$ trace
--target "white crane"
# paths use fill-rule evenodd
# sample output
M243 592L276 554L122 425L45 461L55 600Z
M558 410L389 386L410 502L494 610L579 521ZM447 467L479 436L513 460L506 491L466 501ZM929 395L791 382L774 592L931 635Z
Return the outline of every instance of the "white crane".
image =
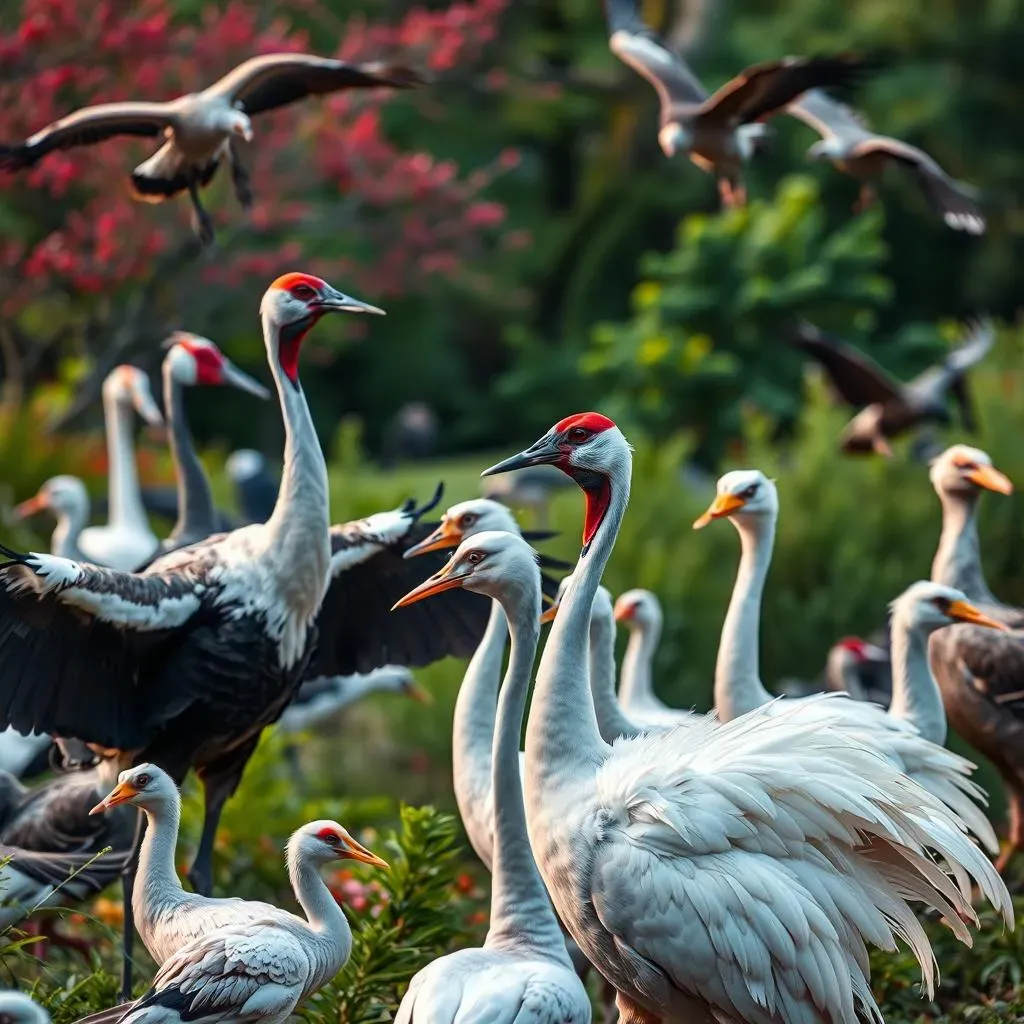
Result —
M265 916L220 926L211 921L203 933L162 962L150 989L119 1018L125 1024L186 1024L225 1024L230 1021L259 1021L263 1024L284 1024L300 1002L333 978L349 959L353 939L346 917L317 869L333 861L353 858L386 868L386 863L357 844L339 823L320 819L304 825L293 834L287 845L288 876L305 918L271 907Z
M160 965L190 942L214 929L237 924L252 924L277 915L290 916L284 911L265 903L234 898L212 898L184 890L175 869L175 851L179 830L181 806L179 791L170 776L155 765L143 764L119 773L117 784L92 810L92 814L104 813L121 805L135 806L145 815L147 826L140 851L137 880L132 896L134 921L140 937L156 964ZM384 862L348 836L338 855L356 861L385 866Z
M124 570L134 570L156 554L159 542L149 525L141 497L133 438L134 412L152 426L162 425L163 418L153 398L148 376L136 367L125 364L114 368L104 381L102 392L107 441L109 486L108 525L85 528L79 535L78 546L85 557L94 564Z
M519 738L540 630L541 576L534 552L521 537L509 532L482 532L463 542L446 566L398 602L402 606L458 586L480 593L502 603L511 634L511 654L498 701L491 770L494 817L491 911L488 931L482 948L462 949L432 962L414 976L398 1010L395 1024L448 1024L471 1019L483 1021L514 1021L521 1024L590 1024L590 999L570 960L561 930L530 850L520 781Z
M16 991L2 991L0 995L0 1020L5 1024L50 1024L50 1015L27 995Z
M963 942L971 938L964 921L977 921L973 908L950 878L937 869L933 854L954 865L965 841L956 820L937 799L845 732L830 727L843 719L843 698L829 694L754 712L721 726L708 719L703 730L670 731L605 744L598 733L585 669L590 608L628 503L631 468L630 446L612 421L594 412L564 418L531 447L484 472L501 472L538 464L554 464L576 480L587 497L582 553L538 667L526 738L526 809L532 849L558 914L588 957L617 990L622 1022L741 1020L750 1024L806 1024L854 1019L858 1008L873 1021L880 1017L868 983L867 943L894 950L901 935L920 962L928 992L935 982L931 948L907 900L939 908ZM996 878L998 904L1011 921L1009 896Z
M718 480L717 496L695 527L719 518L729 518L739 533L742 551L737 578L722 631L715 673L715 708L721 721L729 721L754 708L770 705L769 714L785 707L788 701L808 698L786 698L777 704L761 682L759 671L759 631L762 594L771 561L778 513L778 494L774 483L757 470L738 470L726 474ZM895 678L890 711L842 695L837 707L847 715L844 727L945 803L988 850L998 849L993 827L975 801L985 801L984 791L969 779L976 766L940 745L945 739L945 720L940 701L933 700L934 681L903 675L898 689ZM969 604L950 606L946 623L967 621L997 629L1004 628ZM990 863L980 856L971 860L982 875L975 875L984 892L989 892ZM924 687L923 695L909 688Z
M15 171L32 166L49 153L94 144L122 135L166 139L160 149L132 171L131 182L134 198L155 204L188 190L195 214L194 227L204 244L213 243L214 224L200 202L199 189L209 184L223 159L230 164L235 195L244 210L252 205L251 185L236 144L253 140L252 117L315 95L324 95L344 89L378 87L409 88L422 83L422 78L410 68L373 63L355 64L309 54L283 53L251 57L201 92L184 95L169 102L113 102L82 108L48 125L21 143L0 146L0 170Z
M67 474L52 477L45 481L34 496L18 504L13 511L16 519L21 520L45 511L51 512L57 521L51 538L51 554L74 560L86 560L78 545L81 534L89 519L90 503L88 492L83 482L77 477Z

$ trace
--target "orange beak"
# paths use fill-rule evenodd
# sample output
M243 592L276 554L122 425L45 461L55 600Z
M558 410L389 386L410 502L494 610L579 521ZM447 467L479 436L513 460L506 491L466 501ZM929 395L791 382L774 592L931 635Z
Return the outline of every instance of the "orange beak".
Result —
M950 617L962 622L969 623L977 626L995 629L1001 631L1010 631L1010 627L1003 623L986 615L970 603L961 601L951 601L947 609L947 613Z
M636 604L632 603L628 603L622 606L616 605L614 612L614 619L619 622L626 622L632 620L636 611Z
M389 864L384 860L364 847L355 840L350 837L345 842L344 848L339 850L339 859L349 859L385 869L389 869Z
M416 701L424 705L431 705L435 702L431 693L421 686L413 679L407 686L404 691L407 696Z
M13 509L13 513L16 519L20 520L25 519L49 508L49 501L41 491L35 496L20 503Z
M444 520L428 537L405 551L403 557L412 558L429 552L457 547L463 540L462 532L454 522Z
M407 606L434 595L463 586L469 574L464 570L457 575L452 575L453 563L449 562L440 571L429 578L400 599L392 607L392 611Z
M717 495L705 513L698 518L693 524L693 529L701 529L713 520L729 516L744 506L745 501L736 495L726 493Z
M553 622L557 615L560 602L555 599L548 608L543 611L540 617L540 623L543 624Z
M990 466L982 465L966 473L966 478L980 488L1006 495L1012 494L1014 489L1012 482L1002 473Z
M126 782L119 784L99 803L90 810L89 814L92 815L104 812L118 805L128 801L138 794L138 790L130 783Z

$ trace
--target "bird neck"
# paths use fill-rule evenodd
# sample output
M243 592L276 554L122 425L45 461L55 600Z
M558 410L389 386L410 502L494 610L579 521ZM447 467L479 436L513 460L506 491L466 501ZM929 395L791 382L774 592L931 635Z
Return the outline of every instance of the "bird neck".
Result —
M862 701L867 699L867 693L863 685L857 663L840 646L835 646L829 653L826 666L826 673L829 683L829 688L837 692L846 691L853 699Z
M89 515L88 508L76 506L74 508L62 509L57 515L56 525L51 537L51 553L60 557L78 561L82 560L83 556L78 545L80 535L88 520Z
M545 789L556 788L567 773L594 772L607 755L610 746L601 738L589 685L588 656L589 624L594 598L613 548L629 499L631 468L628 452L622 464L615 467L602 483L610 491L602 519L582 551L562 600L540 662L527 730L527 775L533 809L535 796ZM588 507L599 499L586 491Z
M293 384L284 373L273 353L277 350L278 330L276 325L264 317L263 325L268 348L270 366L280 400L285 429L284 468L274 509L264 528L267 552L277 568L278 581L287 587L285 598L293 613L311 619L319 609L327 586L330 557L328 480L325 461L307 401L300 385Z
M337 704L333 710L340 711L358 702L370 694L387 687L383 676L378 669L368 673L339 677L342 683Z
M178 508L177 520L168 540L174 543L183 538L196 539L213 534L215 525L213 497L208 477L196 453L189 430L184 401L184 387L175 379L169 361L165 361L163 372L164 402L168 419L170 448L176 476Z
M976 517L978 504L977 498L939 492L942 511L942 530L931 573L931 580L960 590L972 601L984 603L998 603L987 584L982 567Z
M351 932L345 915L319 873L318 866L300 852L294 855L289 850L288 859L288 875L296 898L305 915L309 930L315 935L343 948L345 960L351 948Z
M113 396L104 396L104 407L108 460L109 501L108 522L110 526L142 531L151 533L142 503L137 470L135 449L132 435L135 416L130 403Z
M175 853L180 825L180 798L158 803L145 809L146 827L139 855L138 877L134 890L133 904L139 917L143 917L139 909L145 904L152 905L155 894L168 893L179 893L183 891L175 866Z
M732 521L740 536L741 554L736 580L723 626L716 663L714 683L715 708L721 721L729 721L768 702L772 699L762 682L759 673L759 632L762 595L773 552L776 518L773 514L746 517L735 517Z
M624 713L615 689L615 621L603 603L599 601L592 612L589 629L590 642L589 657L590 691L600 735L606 743L612 743L621 736L634 736L640 731Z
M456 699L453 722L453 776L456 800L464 821L479 818L479 810L471 805L480 799L480 783L491 778L496 706L503 657L508 634L508 625L504 609L498 600L492 599L491 612L485 632L468 665ZM489 867L493 855L491 850L477 850L482 859Z
M498 699L491 773L495 817L490 925L485 945L494 948L539 951L571 966L559 926L531 850L528 834L519 762L521 728L540 631L541 595L539 573L531 580L511 580L501 600L512 632L509 663Z
M635 705L650 705L657 702L654 692L652 677L654 656L660 638L661 628L661 620L655 619L651 621L636 622L631 629L620 675L619 698L624 707L629 708Z
M939 745L946 743L947 722L940 690L930 668L928 657L929 635L908 621L897 609L891 620L892 697L888 713L896 718L907 721L916 727L924 738Z

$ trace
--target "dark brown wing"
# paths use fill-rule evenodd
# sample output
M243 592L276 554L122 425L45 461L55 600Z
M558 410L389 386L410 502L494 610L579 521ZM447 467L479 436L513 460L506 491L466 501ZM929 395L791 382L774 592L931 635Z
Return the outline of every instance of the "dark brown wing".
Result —
M410 67L377 63L354 64L313 55L284 53L259 56L243 62L206 92L226 97L251 116L281 107L313 95L322 95L346 89L375 87L410 88L424 83L423 77Z
M1006 713L1024 721L1024 634L1018 632L1004 633L978 627L956 626L950 628L948 637L943 637L944 643L935 649L945 651L945 657L954 659L965 676L965 682L992 704L1004 709Z
M949 177L934 159L921 149L891 137L874 135L855 145L851 155L857 157L882 153L894 162L912 170L920 183L931 206L944 220L949 227L973 234L983 234L987 226L976 195L973 189Z
M32 166L49 153L85 145L92 145L117 136L131 136L154 137L160 135L170 122L168 107L164 104L123 102L93 106L81 109L47 126L21 144L0 146L0 169L14 171Z
M405 550L426 538L433 530L429 523L414 523L396 544L379 545L362 560L353 560L333 577L318 619L320 643L307 671L306 678L364 673L387 664L420 667L449 656L470 657L484 634L490 611L490 602L483 596L456 589L392 612L393 604L447 562L447 552L431 552L409 561L402 557ZM332 529L332 547L338 555L339 528Z
M872 404L902 401L901 385L868 356L844 342L822 332L812 324L801 322L790 340L800 350L813 357L825 370L834 389L842 399L852 406L859 409Z
M749 67L717 90L702 106L700 116L724 125L736 125L766 118L778 112L810 89L851 85L867 71L869 65L862 59L848 53L834 57L789 57Z

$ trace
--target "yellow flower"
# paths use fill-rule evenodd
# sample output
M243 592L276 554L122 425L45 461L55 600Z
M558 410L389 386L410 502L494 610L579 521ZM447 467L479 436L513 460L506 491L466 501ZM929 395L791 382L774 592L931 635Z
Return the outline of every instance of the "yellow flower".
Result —
M705 334L695 334L688 338L683 348L680 359L681 368L687 372L694 370L705 358L713 348L713 343L711 337Z
M659 283L648 281L637 285L634 291L634 304L641 309L653 307L658 301L662 291L662 287Z
M665 360L670 348L670 341L665 335L659 335L645 339L641 344L637 354L637 360L640 365L649 366Z

